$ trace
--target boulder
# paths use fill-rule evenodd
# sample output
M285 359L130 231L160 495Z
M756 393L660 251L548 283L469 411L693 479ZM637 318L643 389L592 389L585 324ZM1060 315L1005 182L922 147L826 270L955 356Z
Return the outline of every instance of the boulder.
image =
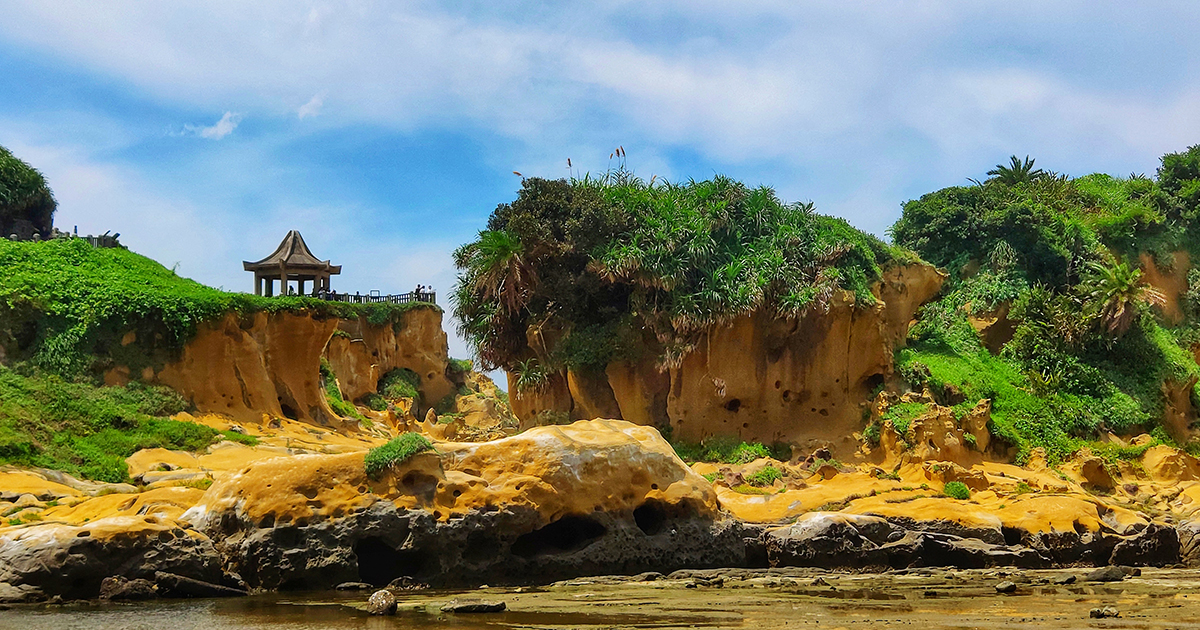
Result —
M153 599L159 596L158 590L155 584L149 580L141 578L131 580L121 576L110 576L101 581L99 599L118 601L140 601Z
M1124 580L1128 574L1122 567L1116 566L1106 566L1097 569L1086 574L1082 579L1086 582L1116 582Z
M394 615L397 609L397 601L394 595L389 591L385 589L377 591L370 596L367 603L367 610L370 614L375 616Z

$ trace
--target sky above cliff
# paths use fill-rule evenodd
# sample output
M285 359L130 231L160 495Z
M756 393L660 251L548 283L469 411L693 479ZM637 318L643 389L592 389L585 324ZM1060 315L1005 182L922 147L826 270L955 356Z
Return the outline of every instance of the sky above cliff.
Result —
M333 286L343 291L407 292L419 281L446 295L455 275L449 252L475 235L497 204L513 199L518 176L562 177L606 170L613 148L624 146L630 168L645 178L704 179L718 173L774 187L785 200L812 200L821 212L844 217L859 228L884 236L906 199L983 174L1011 154L1034 156L1040 167L1076 175L1094 172L1154 174L1160 154L1200 143L1200 4L1180 2L727 2L278 2L71 2L5 2L0 19L0 142L45 173L60 203L56 224L83 233L119 232L128 246L202 282L232 290L251 290L252 281L239 262L266 256L289 229L299 229L315 253L345 267ZM465 357L467 349L451 335L451 354Z

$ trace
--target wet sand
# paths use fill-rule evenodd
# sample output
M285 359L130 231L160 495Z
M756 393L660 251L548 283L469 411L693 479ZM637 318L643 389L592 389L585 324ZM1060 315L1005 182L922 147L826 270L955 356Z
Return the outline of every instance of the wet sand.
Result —
M774 571L699 572L693 578L619 583L603 578L575 580L545 587L483 588L468 592L422 591L399 593L399 611L395 617L369 617L362 608L370 592L264 594L241 599L173 601L136 603L41 605L0 610L0 629L41 630L95 629L110 630L205 630L250 629L293 630L359 628L597 629L606 628L916 628L922 630L981 628L1200 628L1200 570L1144 569L1142 575L1114 583L1052 584L1067 574L1082 577L1091 569L1040 571L982 570L921 570L905 573L855 575L791 569ZM489 614L452 614L440 612L442 603L455 599L505 600L508 612ZM1106 606L1118 608L1120 619L1089 619L1089 610ZM1018 584L1015 594L998 594L994 586L1007 579Z

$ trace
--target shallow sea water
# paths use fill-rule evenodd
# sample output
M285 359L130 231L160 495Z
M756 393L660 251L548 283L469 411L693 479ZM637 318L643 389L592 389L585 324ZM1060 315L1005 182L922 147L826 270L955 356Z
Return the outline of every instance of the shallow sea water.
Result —
M305 630L435 628L478 629L727 628L771 629L776 628L912 628L920 630L983 628L1200 628L1200 570L1146 570L1143 575L1117 583L1053 584L1054 580L1069 574L1084 576L1088 569L1046 571L928 571L904 574L856 575L808 571L766 572L726 578L720 587L675 580L627 584L606 584L586 579L544 588L490 588L467 592L426 591L401 594L398 614L393 617L371 617L361 610L369 593L283 593L222 600L180 600L121 604L80 604L19 606L0 611L0 630ZM510 609L505 613L466 615L441 613L441 604L456 599L504 600ZM1111 605L1122 612L1118 619L1090 619L1090 609ZM999 595L993 587L1004 579L1018 583L1017 594Z

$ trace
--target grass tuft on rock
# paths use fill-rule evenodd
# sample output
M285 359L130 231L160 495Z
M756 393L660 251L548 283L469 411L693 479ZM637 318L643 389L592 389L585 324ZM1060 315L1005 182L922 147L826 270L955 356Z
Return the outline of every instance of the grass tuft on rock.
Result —
M406 461L416 454L434 449L432 444L427 438L417 433L409 432L401 435L382 446L370 450L366 456L364 462L367 475L372 478L377 478L391 468Z

